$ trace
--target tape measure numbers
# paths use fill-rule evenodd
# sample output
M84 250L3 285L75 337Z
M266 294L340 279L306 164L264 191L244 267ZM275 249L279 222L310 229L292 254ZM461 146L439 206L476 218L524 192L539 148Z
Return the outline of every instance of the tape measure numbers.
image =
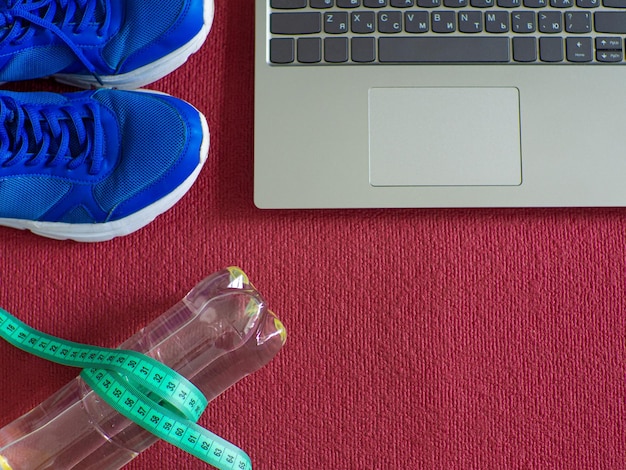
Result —
M64 340L36 331L0 308L0 337L16 347L41 358L67 366L82 368L81 377L103 400L119 413L160 438L193 455L220 470L252 470L250 458L239 448L196 424L207 405L206 397L187 379L160 362L136 351L104 348L84 345ZM0 455L0 470L12 470L7 461Z

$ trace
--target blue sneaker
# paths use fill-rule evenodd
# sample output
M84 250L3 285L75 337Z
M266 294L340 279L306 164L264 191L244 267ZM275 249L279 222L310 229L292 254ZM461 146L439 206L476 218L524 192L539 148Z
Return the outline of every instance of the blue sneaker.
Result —
M197 177L208 154L209 136L206 120L195 108L183 101L167 95L138 91L101 89L62 94L43 92L21 93L0 91L0 225L23 229L51 238L84 241L103 241L138 230L174 205L190 188Z
M82 87L103 86L128 89L141 87L168 74L183 64L204 42L211 27L214 11L213 0L0 0L0 82L23 80L53 76L62 82Z

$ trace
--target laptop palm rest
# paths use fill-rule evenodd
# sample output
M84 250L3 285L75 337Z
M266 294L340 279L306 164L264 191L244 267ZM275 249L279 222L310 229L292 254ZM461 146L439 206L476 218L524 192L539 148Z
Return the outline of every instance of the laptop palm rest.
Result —
M512 186L521 184L522 176L520 130L519 89L510 87L425 87L421 88L372 88L369 92L369 151L370 185L375 186Z

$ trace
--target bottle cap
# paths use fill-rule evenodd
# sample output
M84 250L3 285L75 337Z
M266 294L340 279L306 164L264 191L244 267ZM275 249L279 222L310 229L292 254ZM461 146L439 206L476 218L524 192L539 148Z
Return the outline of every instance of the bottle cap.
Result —
M0 470L12 470L5 458L0 455Z

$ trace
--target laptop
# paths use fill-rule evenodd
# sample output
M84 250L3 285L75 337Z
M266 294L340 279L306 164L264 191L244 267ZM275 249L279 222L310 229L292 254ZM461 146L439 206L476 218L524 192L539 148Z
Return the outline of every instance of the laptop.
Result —
M623 56L626 31L626 0L256 0L254 201L261 208L500 207L626 206L626 63Z

